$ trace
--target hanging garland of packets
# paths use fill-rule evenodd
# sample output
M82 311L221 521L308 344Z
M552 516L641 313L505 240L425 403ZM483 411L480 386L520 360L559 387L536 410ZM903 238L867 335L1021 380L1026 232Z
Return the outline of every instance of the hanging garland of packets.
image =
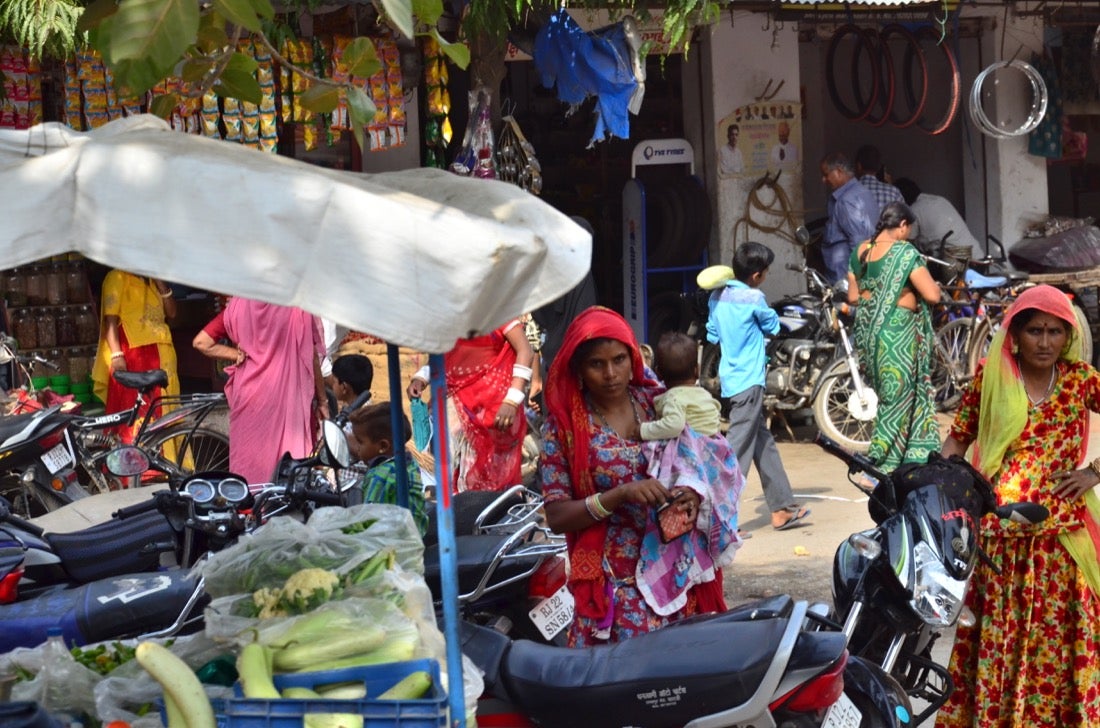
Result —
M424 126L425 166L446 169L446 150L452 139L453 133L449 115L451 105L448 87L449 75L445 56L435 39L429 36L423 39L422 53L424 61L424 81L426 89L426 112Z
M368 93L376 107L375 115L367 126L369 151L379 151L405 145L407 125L399 52L396 41L390 38L371 38L383 67L367 79L352 76L343 60L343 54L352 37L336 36L331 38L291 39L285 42L281 52L295 66L311 69L315 76L358 86ZM337 108L330 114L316 114L297 103L296 98L305 92L313 81L280 67L281 113L283 122L300 124L305 150L317 149L323 134L327 144L331 146L341 138L342 132L351 130L346 98L342 95Z
M0 127L26 129L43 121L42 86L41 70L37 61L29 56L23 48L12 46L0 46L0 77L3 83L3 93L0 99Z
M75 57L67 59L65 66L65 88L64 111L67 125L79 131L85 131L100 127L114 119L142 113L142 100L134 98L118 98L114 89L113 78L97 53L90 49L76 53Z

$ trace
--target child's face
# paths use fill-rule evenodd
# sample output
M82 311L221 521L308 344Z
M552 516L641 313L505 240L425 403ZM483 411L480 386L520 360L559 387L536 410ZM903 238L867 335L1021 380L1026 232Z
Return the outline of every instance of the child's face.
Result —
M362 427L353 427L352 433L349 439L349 447L354 455L361 461L368 464L372 459L380 455L385 455L389 454L389 444L387 440L377 441L368 436Z

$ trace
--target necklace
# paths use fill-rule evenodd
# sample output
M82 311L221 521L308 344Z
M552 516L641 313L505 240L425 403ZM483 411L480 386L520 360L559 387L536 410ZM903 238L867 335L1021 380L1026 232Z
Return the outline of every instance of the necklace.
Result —
M1054 387L1056 381L1057 367L1052 365L1050 379L1045 391L1038 399L1032 398L1025 384L1025 393L1029 401L1032 406L1037 406L1049 397Z
M588 406L592 411L601 421L604 426L610 429L615 429L610 424L601 410L589 397L585 397ZM636 425L640 426L641 422L640 416L636 402L632 394L629 395L633 417Z

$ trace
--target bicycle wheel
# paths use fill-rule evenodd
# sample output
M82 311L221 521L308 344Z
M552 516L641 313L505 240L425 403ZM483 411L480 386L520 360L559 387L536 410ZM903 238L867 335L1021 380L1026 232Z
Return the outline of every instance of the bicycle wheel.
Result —
M935 333L935 350L932 362L932 379L936 409L941 412L950 411L956 407L966 385L971 379L969 352L970 334L975 325L973 318L960 318L948 322Z
M869 448L875 420L860 420L854 417L849 408L849 399L856 390L846 362L841 360L833 363L822 375L822 385L813 402L814 420L819 430L825 435L847 449L858 452L866 452Z
M195 472L210 471L229 471L229 442L227 436L212 429L187 427L158 432L149 442L142 444L163 461L174 466L178 475L188 475Z
M975 372L979 364L987 355L993 336L999 328L999 322L994 322L989 319L981 319L970 334L969 370L971 374Z

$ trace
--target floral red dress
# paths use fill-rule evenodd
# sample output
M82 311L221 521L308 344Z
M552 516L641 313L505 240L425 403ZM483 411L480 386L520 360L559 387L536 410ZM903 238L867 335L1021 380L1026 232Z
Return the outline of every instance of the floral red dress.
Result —
M642 505L628 503L615 510L609 520L604 553L604 570L612 584L614 617L608 640L597 637L599 629L596 619L576 615L569 631L569 646L579 647L616 642L648 632L696 612L699 606L689 591L688 603L681 611L667 617L658 616L647 604L636 586L635 575L647 521L648 510ZM597 492L603 493L623 484L648 478L642 442L621 438L613 429L592 419L590 414L590 451L592 474ZM568 462L561 444L561 430L554 418L548 418L543 428L540 470L545 503L575 499ZM646 420L654 418L653 391L631 386L632 395L647 414Z
M956 690L938 715L936 727L1100 727L1100 601L1087 586L1074 560L1058 540L1059 533L1083 527L1084 503L1067 501L1052 494L1048 478L1055 472L1076 468L1082 440L1087 437L1088 411L1100 411L1100 374L1085 363L1058 362L1059 380L1050 397L1030 410L1028 424L1008 452L994 480L999 503L1035 501L1050 508L1051 517L1039 526L1021 525L986 516L981 527L982 547L1003 573L999 575L979 561L967 595L967 604L979 620L973 627L958 627L950 668ZM964 396L950 433L958 441L969 444L976 438L981 384L981 370Z

